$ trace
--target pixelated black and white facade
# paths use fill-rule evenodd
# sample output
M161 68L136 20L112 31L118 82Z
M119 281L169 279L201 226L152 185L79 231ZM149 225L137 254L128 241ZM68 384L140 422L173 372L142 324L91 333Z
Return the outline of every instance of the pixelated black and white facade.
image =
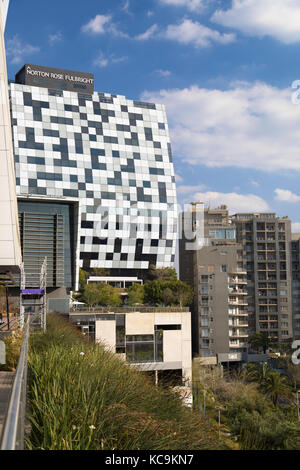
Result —
M86 94L11 83L10 90L17 190L18 197L27 196L41 200L54 200L79 201L79 214L77 225L77 265L87 268L100 267L112 269L145 270L151 263L159 267L173 266L175 256L177 207L175 179L166 113L163 105L128 100L124 96L101 93Z

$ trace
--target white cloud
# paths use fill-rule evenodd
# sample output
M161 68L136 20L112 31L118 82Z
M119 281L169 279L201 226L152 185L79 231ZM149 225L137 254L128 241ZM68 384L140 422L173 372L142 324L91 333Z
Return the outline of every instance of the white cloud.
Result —
M161 0L159 1L163 4L170 5L180 7L185 7L191 11L201 11L203 8L203 0Z
M117 25L112 22L111 15L102 15L98 14L86 24L81 28L82 32L94 35L110 33L114 36L128 38L128 35L120 30Z
M157 24L153 24L152 26L148 28L145 32L139 35L135 36L135 38L133 39L144 41L142 40L147 40L154 36L154 35L158 29L158 28Z
M295 233L299 233L300 231L300 222L298 222L290 224L292 225L292 232Z
M232 0L231 8L227 10L217 10L212 17L212 20L224 26L234 28L248 35L261 37L266 36L270 36L286 44L296 43L300 41L300 5L299 0Z
M87 33L96 34L104 34L106 31L107 26L108 26L111 21L111 16L109 15L102 15L98 14L85 25L82 27L82 31Z
M180 194L188 194L193 193L199 191L203 191L205 187L205 185L198 185L194 186L184 185L178 185L177 188L177 193ZM177 182L180 181L176 175L176 180ZM182 182L182 177L181 180Z
M130 2L129 0L125 0L123 7L122 6L121 10L130 15L131 15L131 14L129 10L130 6Z
M111 64L114 64L126 61L128 58L127 56L117 57L116 58L113 54L108 56L105 56L101 50L98 55L94 61L93 62L93 63L95 66L103 68L106 67Z
M205 89L193 85L189 88L162 90L158 92L143 92L141 99L165 104L170 128L173 150L182 161L195 165L201 164L211 167L222 167L231 166L268 171L286 169L300 170L300 154L299 135L300 107L292 104L291 99L291 89L279 89L264 83L233 83L229 90Z
M227 44L232 43L235 39L235 34L222 34L218 31L207 27L203 25L196 21L194 23L191 19L184 18L181 23L177 24L169 25L163 35L167 39L172 40L178 42L182 44L191 44L198 48L199 47L207 47L214 43Z
M226 205L230 213L247 212L263 212L269 209L268 203L258 196L252 194L244 195L236 193L205 192L198 192L193 195L193 200L196 201L198 200L204 202L206 206L213 208L219 207L221 205Z
M295 203L300 201L300 196L297 195L293 193L289 190L286 190L278 188L274 190L276 194L275 198L276 200L286 202Z
M49 37L49 42L51 46L58 42L62 41L63 37L61 32L56 32L58 33L50 34Z
M26 57L39 52L41 48L24 43L21 41L18 35L16 35L12 38L7 40L6 46L6 50L7 56L12 64L18 64L24 61Z
M167 70L159 69L155 71L156 74L161 76L162 77L167 77L171 76L172 72L171 74L171 71Z
M183 179L179 174L175 174L175 178L177 183L180 182L184 181L183 180Z

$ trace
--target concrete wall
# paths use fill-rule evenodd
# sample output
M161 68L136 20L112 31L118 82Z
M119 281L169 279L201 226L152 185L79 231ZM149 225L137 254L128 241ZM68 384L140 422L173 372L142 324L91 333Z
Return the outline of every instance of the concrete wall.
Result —
M167 330L163 329L163 363L149 363L140 365L143 370L163 370L182 369L182 373L184 380L187 384L191 383L192 377L192 357L191 334L191 312L150 312L148 313L134 312L132 313L126 313L125 326L126 335L153 335L155 330L155 325L181 325L181 329ZM96 320L95 337L97 342L102 342L111 350L115 353L116 347L116 320Z
M105 345L108 349L115 353L116 349L116 323L114 319L113 321L107 320L97 320L95 323L95 341L99 343L100 342Z

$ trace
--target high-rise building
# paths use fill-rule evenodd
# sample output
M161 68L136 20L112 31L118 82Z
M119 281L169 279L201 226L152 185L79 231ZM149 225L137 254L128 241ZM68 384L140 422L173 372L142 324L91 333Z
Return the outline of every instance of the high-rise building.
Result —
M8 85L4 39L4 33L8 4L8 0L1 0L0 3L0 96L1 103L0 112L0 215L0 273L2 274L18 272L22 263L19 236L17 208L17 199L16 194L13 149L11 130L11 123L9 105Z
M175 256L176 230L176 192L169 133L164 105L131 100L119 95L94 92L94 76L89 74L31 65L25 65L16 76L15 82L10 83L10 93L17 190L25 271L38 270L42 260L48 256L48 287L73 287L77 285L79 266L87 270L94 268L107 268L111 275L143 276L151 263L158 267L173 266Z
M291 288L290 248L291 238L291 223L289 217L277 217L275 213L241 213L231 217L232 222L236 229L237 241L243 245L243 267L247 272L248 307L249 319L249 335L258 332L267 332L270 338L279 342L292 337L292 311Z
M182 214L182 227L191 226L195 236L194 245L189 232L183 231L179 244L180 274L180 279L191 285L195 294L192 312L192 324L193 350L195 355L201 357L203 363L210 364L219 363L238 362L244 359L247 348L248 332L246 290L247 283L246 274L242 266L242 246L236 243L235 229L230 220L226 206L215 209L204 209L200 204L194 204L191 211ZM203 240L198 247L196 242L197 232L200 228L197 219L197 211L203 211Z
M292 302L293 324L293 336L300 339L300 234L298 233L296 234L292 234L291 249L291 264L292 286Z

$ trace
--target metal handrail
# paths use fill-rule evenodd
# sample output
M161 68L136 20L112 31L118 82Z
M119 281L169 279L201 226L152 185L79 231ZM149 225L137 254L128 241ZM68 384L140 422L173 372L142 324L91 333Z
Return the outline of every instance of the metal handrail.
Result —
M27 372L27 358L29 335L29 326L30 320L28 319L24 329L24 335L19 358L18 364L15 375L6 419L2 436L1 450L20 450L24 449L24 428L26 404Z
M128 313L135 312L146 313L169 312L188 312L190 311L189 307L146 307L142 306L132 307L85 307L78 306L74 307L71 307L70 312L71 314L82 313Z

